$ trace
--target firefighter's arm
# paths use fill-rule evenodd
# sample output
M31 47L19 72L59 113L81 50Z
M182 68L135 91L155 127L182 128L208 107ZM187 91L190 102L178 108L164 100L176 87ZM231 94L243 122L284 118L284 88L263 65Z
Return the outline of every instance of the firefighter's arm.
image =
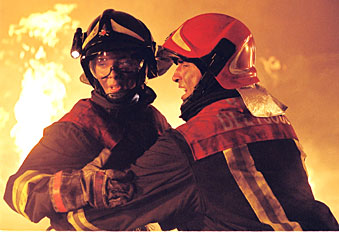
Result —
M153 106L151 106L149 107L152 112L154 120L154 124L156 125L157 131L159 135L163 134L165 131L172 128L163 114Z
M166 225L165 230L175 228L177 224L171 225L171 219L176 218L172 221L178 222L182 218L188 220L181 215L186 215L198 208L201 201L194 185L195 181L193 175L190 165L185 153L190 153L190 149L177 132L169 132L170 137L166 136L167 132L147 151L143 155L137 159L136 163L130 168L136 174L135 183L135 192L132 200L116 208L99 210L92 208L85 208L68 213L66 220L77 230L108 230L112 231L133 230L137 228L142 228L150 223L162 222L166 221Z
M125 190L126 186L115 185L114 178L122 178L125 174L111 171L100 171L96 160L92 165L85 166L101 152L93 148L103 148L93 143L93 139L85 134L75 126L68 123L59 123L48 128L44 131L44 135L40 142L34 147L16 174L10 177L7 183L4 199L12 209L34 222L38 222L45 216L52 218L59 212L83 206L84 204L99 205L94 198L99 195L94 195L95 191L90 189L94 186L101 189L106 189L107 186L111 186ZM119 202L119 190L116 195L108 195L108 199L113 199ZM107 205L118 204L111 201L106 201ZM111 193L106 191L101 195ZM81 192L74 191L80 188ZM67 203L72 201L72 205ZM63 203L64 209L62 206L60 202ZM125 194L121 199L124 199Z
M108 159L111 153L109 149L104 148L95 159L80 170L75 170L68 172L62 170L51 176L49 183L49 192L53 207L56 212L66 212L80 208L89 205L94 208L100 209L116 207L117 206L125 203L132 197L133 191L133 187L132 182L133 176L131 172L126 172L110 169L103 170L102 168Z

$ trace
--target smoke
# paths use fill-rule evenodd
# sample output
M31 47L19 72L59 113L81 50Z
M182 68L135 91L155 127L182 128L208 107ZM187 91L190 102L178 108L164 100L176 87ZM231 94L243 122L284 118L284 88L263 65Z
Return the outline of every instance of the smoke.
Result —
M280 60L278 60L275 56L271 56L267 58L261 57L258 59L259 61L263 66L265 72L268 76L274 87L275 87L278 85L279 81L279 70L280 72L283 68L286 69L286 66L283 67Z
M339 160L337 155L338 147L337 142L339 139L339 127L338 120L339 116L338 99L337 101L339 84L336 78L338 70L339 53L333 52L317 53L306 55L300 53L289 56L278 55L266 59L260 58L259 68L261 72L260 78L265 86L289 106L287 114L294 127L307 156L306 161L310 182L316 199L320 200L328 204L335 215L339 215L337 206L339 202L337 185L339 173L337 167Z

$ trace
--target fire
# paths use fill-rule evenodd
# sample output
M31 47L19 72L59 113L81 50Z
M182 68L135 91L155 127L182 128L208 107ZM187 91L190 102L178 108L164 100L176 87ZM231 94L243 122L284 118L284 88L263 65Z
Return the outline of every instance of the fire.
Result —
M43 129L65 113L64 105L63 101L66 96L66 89L65 84L70 81L70 77L64 69L64 64L48 60L49 57L48 48L55 48L59 41L58 32L64 32L70 29L73 30L77 27L78 22L71 20L70 13L76 6L75 4L56 4L53 10L48 11L44 13L36 13L32 14L26 18L22 18L18 25L11 25L9 29L9 36L15 38L17 42L21 43L21 50L18 55L23 64L23 78L21 84L21 92L14 109L15 118L17 122L11 130L11 135L15 140L17 151L20 155L20 163L23 161L29 152L42 136Z
M23 35L28 34L29 37L35 38L41 40L43 44L47 44L48 46L53 47L59 42L59 38L57 36L57 32L61 30L67 29L70 27L75 28L76 21L72 26L72 21L70 16L68 14L77 6L74 4L57 4L54 6L55 10L54 11L50 10L45 13L32 13L29 17L20 19L19 25L11 25L9 31L9 36L16 36L17 40L21 41Z
M2 107L0 107L0 129L4 128L6 124L9 119L9 113Z
M10 135L15 138L16 144L21 157L23 160L30 150L42 135L43 128L50 124L55 117L61 114L64 110L62 99L66 96L66 92L64 84L62 80L66 82L70 80L68 74L64 72L61 64L57 64L52 62L43 64L37 59L31 59L22 81L22 89L19 100L17 102L14 110L17 123L13 128Z

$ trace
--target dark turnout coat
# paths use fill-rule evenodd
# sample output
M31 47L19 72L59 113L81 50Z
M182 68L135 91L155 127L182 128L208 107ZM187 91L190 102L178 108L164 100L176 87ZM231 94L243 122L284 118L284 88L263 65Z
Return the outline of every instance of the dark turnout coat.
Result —
M283 115L264 118L253 117L248 111L239 97L217 100L206 106L186 123L176 129L170 129L161 136L156 143L133 163L130 168L136 175L134 199L124 205L110 209L98 210L86 207L66 213L56 214L52 207L45 188L49 175L59 169L46 171L44 166L29 168L30 155L18 173L11 177L5 196L7 202L16 210L24 213L33 220L37 221L44 215L51 217L53 228L60 230L134 230L147 224L159 222L164 231L175 228L182 230L339 230L338 223L326 205L315 200L309 185L304 163L305 155L301 148L297 137L288 119ZM96 154L101 148L93 150L92 139L85 140L77 133L71 133L72 137L63 142L50 140L45 136L35 150L49 148L50 154L55 153L57 143L60 150L77 144L79 140L88 144L86 154ZM19 200L14 200L12 189L18 193L24 192L23 198L27 203L16 206L12 202L23 202ZM46 165L54 167L63 162L59 159L44 161ZM38 171L42 176L35 179L34 175L23 175L29 170ZM73 168L77 165L76 158L72 156L67 163ZM52 130L58 130L55 125L45 131L46 136ZM81 155L85 150L81 150L76 154ZM68 133L78 130L70 129ZM85 164L91 158L86 158ZM38 203L44 200L44 204ZM58 127L64 125L59 123Z
M141 99L138 103L124 109L117 109L94 92L91 99L81 99L65 116L45 129L42 138L29 154L17 172L9 178L6 188L4 199L12 209L34 222L38 222L46 216L50 218L52 226L58 228L71 228L72 217L67 217L67 213L61 213L67 202L59 192L52 189L63 181L59 179L59 183L54 182L52 187L51 180L60 171L66 171L79 170L94 159L104 147L111 149L112 153L104 168L125 169L138 157L155 142L158 135L170 127L163 115L146 100ZM81 210L88 211L92 207L86 206Z
M98 228L102 230L131 230L152 222L159 222L164 231L175 228L182 230L338 230L338 223L326 205L315 200L309 185L304 163L305 155L300 147L298 139L288 119L283 115L266 118L253 117L247 110L240 98L231 98L217 101L208 105L186 123L176 129L171 129L164 133L152 147L130 167L137 177L135 184L136 188L134 199L123 206L98 212L91 210L86 211L82 209L69 213L67 217L73 219L72 224L73 228L84 230ZM73 229L68 227L59 229Z

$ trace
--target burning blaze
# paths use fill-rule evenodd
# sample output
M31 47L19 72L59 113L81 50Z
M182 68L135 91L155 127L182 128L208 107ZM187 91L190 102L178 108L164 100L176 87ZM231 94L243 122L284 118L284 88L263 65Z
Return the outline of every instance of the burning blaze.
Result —
M65 112L63 100L66 95L66 89L65 84L70 81L70 76L64 71L64 67L62 63L48 61L49 53L45 51L50 48L61 51L55 48L59 41L58 32L64 32L69 29L73 30L77 27L77 22L73 22L68 14L75 8L74 4L68 5L56 4L53 11L48 11L45 13L35 13L26 18L22 18L18 25L11 25L9 31L9 35L15 38L17 42L21 43L22 49L19 53L19 57L23 64L23 78L21 84L21 92L18 100L16 103L14 110L15 117L17 122L11 131L11 135L15 140L17 150L20 155L20 163L23 161L29 152L42 136L43 128L49 125ZM64 55L59 52L58 56ZM26 43L22 43L23 39Z
M22 18L19 23L19 25L11 25L9 31L9 36L16 36L17 40L21 41L23 35L27 35L30 37L38 39L44 44L53 47L59 42L59 38L57 36L57 32L61 30L69 29L70 27L75 28L76 21L72 26L72 21L68 14L77 6L74 4L67 5L65 4L57 4L54 6L55 10L53 11L48 11L45 13L35 13L31 14L28 18Z
M2 107L0 107L0 129L4 128L6 124L9 119L9 113Z
M10 135L15 138L16 144L22 160L23 160L30 150L42 135L43 128L50 124L56 116L59 116L64 110L62 99L66 96L66 90L63 81L68 82L70 78L67 73L64 72L61 64L51 63L42 64L39 60L29 60L29 66L24 75L22 82L22 89L19 100L17 102L14 110L17 123L13 128Z

